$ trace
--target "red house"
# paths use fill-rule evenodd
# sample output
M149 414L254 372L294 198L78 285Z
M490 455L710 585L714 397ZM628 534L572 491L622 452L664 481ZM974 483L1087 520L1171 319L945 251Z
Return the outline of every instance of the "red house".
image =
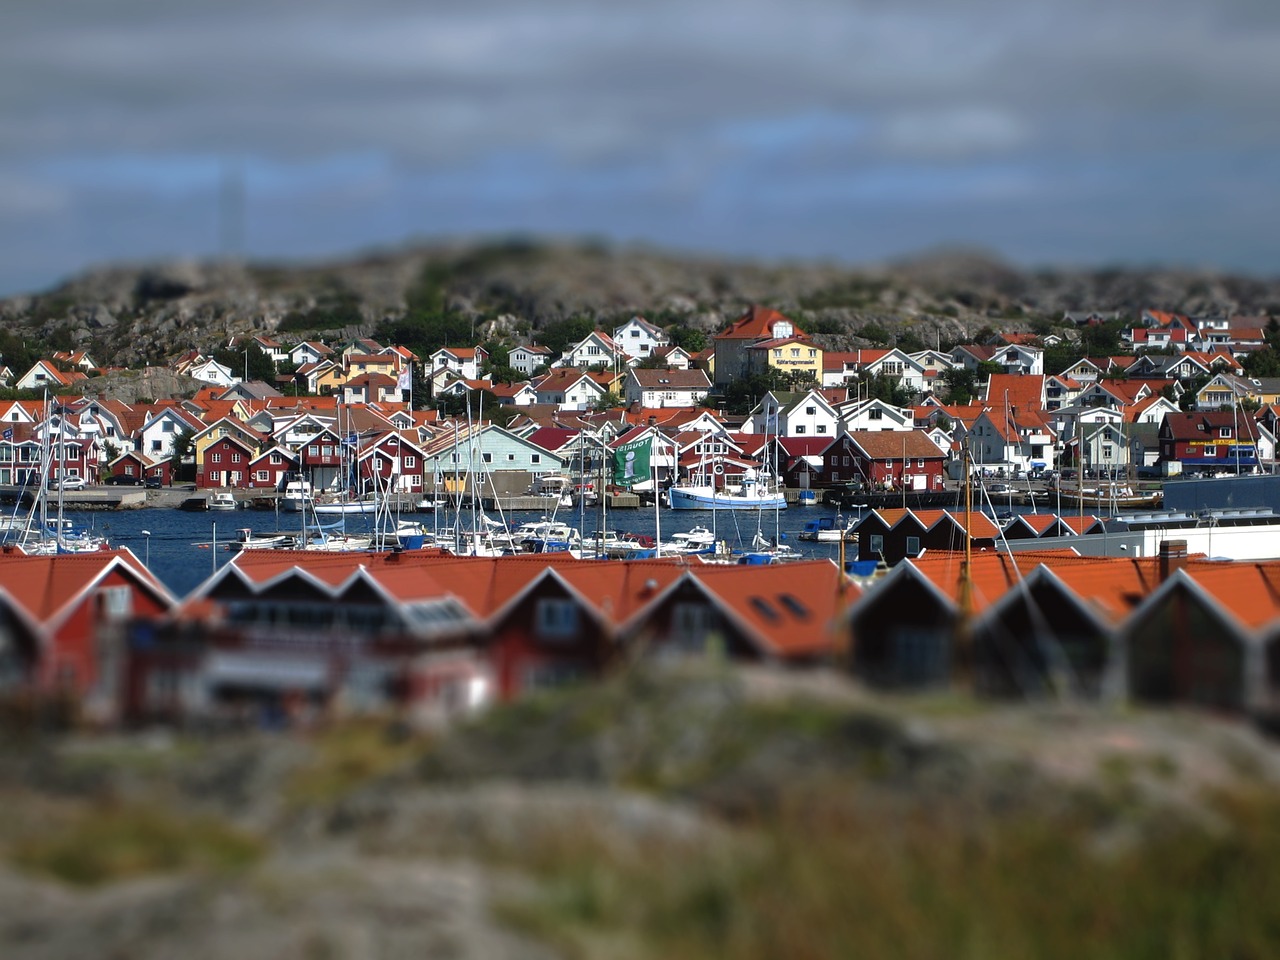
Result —
M175 601L168 591L127 548L84 554L28 556L16 551L0 553L0 619L20 628L14 632L15 644L27 666L22 682L39 692L68 694L92 706L109 710L115 707L123 674L123 645L126 625L133 621L159 618L169 612Z
M297 455L282 447L277 446L263 452L249 462L247 472L247 486L252 489L277 489L283 486L285 473L297 471L299 460Z
M912 431L855 431L837 438L823 453L823 464L820 475L825 484L848 482L860 483L870 490L941 491L944 486L944 466L947 456L924 432Z
M205 448L196 480L197 488L242 488L248 486L249 463L256 458L256 451L251 445L231 435L216 440Z

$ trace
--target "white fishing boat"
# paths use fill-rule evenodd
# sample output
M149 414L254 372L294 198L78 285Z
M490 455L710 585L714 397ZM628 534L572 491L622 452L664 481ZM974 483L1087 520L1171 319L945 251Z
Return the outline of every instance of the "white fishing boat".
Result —
M771 475L766 471L748 467L737 484L726 482L724 464L718 460L707 469L700 469L690 483L672 485L667 492L671 509L680 510L767 510L782 509L787 506L785 496L771 481Z
M212 511L232 511L237 509L239 505L232 492L228 491L216 491L208 499L207 504L207 508Z
M313 493L310 481L302 479L289 480L280 496L280 505L282 510L293 512L302 512L310 507L313 501Z

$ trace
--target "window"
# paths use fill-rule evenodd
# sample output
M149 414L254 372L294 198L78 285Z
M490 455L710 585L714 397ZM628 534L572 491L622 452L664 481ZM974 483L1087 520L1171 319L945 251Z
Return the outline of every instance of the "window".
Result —
M132 590L127 586L104 587L99 593L102 611L106 617L113 619L128 617L132 611Z
M780 359L782 355L782 351L781 348L774 348L773 353L775 358Z
M810 359L816 359L816 349L811 347L808 351L808 355Z
M869 541L869 547L872 554L883 555L884 538L883 535L875 534L870 536Z
M221 463L222 456L221 453L211 453L211 463Z
M850 458L848 455L844 455L842 465L847 467L851 465L850 462Z
M1227 427L1222 427L1224 428L1220 428L1219 436L1223 438L1227 438L1231 436L1231 428Z
M806 427L803 425L796 425L795 430L796 435L800 435L806 433Z
M541 460L540 458L540 454L535 453L530 455L530 462L533 464L540 464Z
M166 420L162 422L161 428L163 433L175 433L175 424L171 421Z
M925 468L925 459L920 457L917 461L917 468Z
M868 411L868 419L873 420L880 420L883 416L883 411L878 408L873 408Z
M535 606L535 632L541 638L549 640L565 640L573 637L578 629L578 608L571 600L562 598L543 598L538 600Z
M256 480L260 482L269 482L270 478L270 471L264 469L256 471Z
M240 463L242 459L242 454L238 453L232 453L231 458L231 462L236 464Z
M703 640L713 627L713 615L711 607L704 603L682 602L673 605L671 627L672 637L678 641Z
M827 424L818 424L816 427L816 433L821 434L827 434Z
M811 415L811 416L816 414L816 407L812 405L807 406L805 411L807 415Z
M482 459L484 463L492 463L492 454L489 452L482 452Z
M221 481L221 472L217 470L212 470L208 475L210 483L214 485L220 485Z
M416 467L416 457L413 455L406 455L403 459L403 464L406 469L411 469Z
M836 482L840 480L840 473L837 471L833 471L831 474L831 481Z
M1216 457L1217 453L1216 446L1204 446L1202 456L1208 458Z
M917 536L910 536L906 538L906 552L908 556L915 557L920 553L920 538Z
M154 452L158 452L162 450L162 441L159 439L154 439L151 441L151 445L150 449Z

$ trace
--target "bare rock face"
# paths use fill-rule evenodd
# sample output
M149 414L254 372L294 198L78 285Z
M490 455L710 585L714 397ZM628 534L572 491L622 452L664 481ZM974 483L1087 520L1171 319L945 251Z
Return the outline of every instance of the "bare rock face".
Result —
M298 340L313 336L372 335L380 321L401 319L425 297L472 322L477 336L533 335L549 323L583 316L607 327L638 313L664 325L679 322L708 333L718 330L752 304L770 305L792 316L805 330L856 341L862 327L873 322L895 342L908 333L927 346L965 338L984 326L1023 330L1031 320L1058 322L1066 311L1092 311L1134 319L1142 309L1258 316L1280 313L1280 281L1191 271L1127 270L1022 270L980 251L953 250L862 268L827 263L771 264L678 256L646 248L513 240L483 244L448 244L365 255L342 262L304 265L180 262L95 269L43 294L0 301L0 323L23 337L69 341L114 365L161 364L192 348L208 350L232 337L260 333Z
M162 397L179 396L192 396L205 384L190 377L178 375L163 367L145 367L137 370L124 370L77 382L73 389L86 396L102 394L131 404L143 399L152 400Z

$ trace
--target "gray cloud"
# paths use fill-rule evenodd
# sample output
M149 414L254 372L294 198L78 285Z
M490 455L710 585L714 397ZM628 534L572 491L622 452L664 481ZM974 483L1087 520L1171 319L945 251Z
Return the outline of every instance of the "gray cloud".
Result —
M246 172L250 252L278 255L326 253L415 234L514 228L593 232L769 255L875 256L944 241L990 242L1018 259L1192 259L1271 271L1264 214L1278 204L1259 156L1275 153L1280 133L1273 106L1280 91L1280 13L1266 2L1027 2L690 0L632 6L553 0L543 3L213 2L66 0L8 10L0 44L0 235L24 253L0 269L0 289L28 288L102 258L216 252L213 204L224 161Z

